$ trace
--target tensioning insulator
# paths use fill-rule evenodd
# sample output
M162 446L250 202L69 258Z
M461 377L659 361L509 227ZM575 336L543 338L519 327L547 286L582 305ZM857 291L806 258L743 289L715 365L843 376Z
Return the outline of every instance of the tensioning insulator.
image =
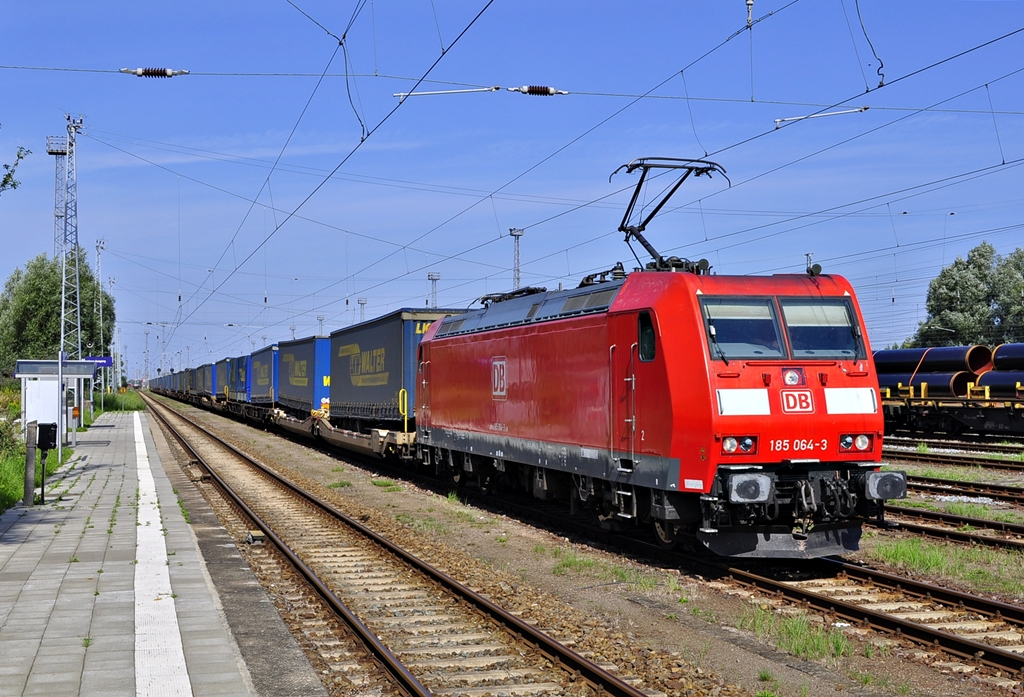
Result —
M566 91L560 90L547 86L528 85L530 86L513 87L507 88L510 91L519 92L523 94L537 96L544 96L563 95L570 94Z
M189 70L175 70L168 68L138 68L134 69L126 68L120 68L121 73L137 75L138 77L155 78L169 78L178 75L185 75L189 74Z

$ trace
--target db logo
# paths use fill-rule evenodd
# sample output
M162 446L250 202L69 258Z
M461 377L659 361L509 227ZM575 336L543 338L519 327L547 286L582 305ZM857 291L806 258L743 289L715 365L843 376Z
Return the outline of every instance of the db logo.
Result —
M504 356L492 357L491 366L492 388L492 398L495 400L505 400L507 396L507 376L506 359Z
M814 413L814 408L811 390L784 390L780 392L782 403L782 408L785 413Z

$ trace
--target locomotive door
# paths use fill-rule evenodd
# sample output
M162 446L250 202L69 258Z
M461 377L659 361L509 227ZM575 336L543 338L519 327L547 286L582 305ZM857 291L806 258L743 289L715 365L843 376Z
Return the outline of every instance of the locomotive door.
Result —
M618 341L610 347L611 376L610 446L619 471L632 471L639 462L644 451L648 449L647 440L654 435L646 432L645 408L649 411L654 405L649 404L656 375L654 363L656 352L656 333L651 311L643 311L636 314L622 315L614 318L612 336Z
M637 416L637 399L639 386L636 373L636 360L638 347L636 331L637 315L628 314L616 316L611 319L611 337L616 341L609 347L609 399L609 455L619 471L632 471L636 462L637 440L640 426Z
M418 383L416 393L416 401L419 404L414 404L414 417L418 423L428 426L430 425L429 396L429 374L430 360L424 360L424 355L423 346L418 347Z

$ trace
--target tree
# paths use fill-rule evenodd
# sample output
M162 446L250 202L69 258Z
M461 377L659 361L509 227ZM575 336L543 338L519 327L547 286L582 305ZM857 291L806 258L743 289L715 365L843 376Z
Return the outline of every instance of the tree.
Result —
M928 318L920 324L914 336L905 343L909 347L948 346L975 344L995 344L1024 340L1024 251L1019 248L1005 258L998 255L991 244L983 242L968 253L966 260L959 257L930 282L926 303Z
M7 280L0 297L0 373L11 374L17 359L56 359L61 338L61 262L59 258L50 259L44 254L29 261L24 268L16 269ZM81 329L83 354L108 355L115 321L114 300L102 288L85 259L85 251L79 247L76 251L79 257ZM94 312L101 295L103 304L103 326L101 343L98 313Z
M1024 342L1024 250L1018 248L1014 252L1000 260L996 270L994 282L994 306L998 330L997 343L1007 343Z
M15 170L20 162L32 152L24 147L19 147L16 152L14 164L3 164L2 167L4 172L2 177L0 177L0 194L9 189L16 189L21 183L14 178Z

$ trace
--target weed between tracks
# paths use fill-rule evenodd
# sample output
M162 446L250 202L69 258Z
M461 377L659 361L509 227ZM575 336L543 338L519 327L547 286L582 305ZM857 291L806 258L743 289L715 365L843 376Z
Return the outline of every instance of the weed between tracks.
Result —
M837 658L850 654L850 641L841 631L815 624L805 615L785 617L777 615L767 608L759 607L750 611L740 622L740 627L751 631L763 640L774 641L778 648L806 660L815 660L827 657Z
M996 510L989 506L982 504L958 502L904 501L893 501L892 503L898 507L948 513L954 515L1019 525L1024 524L1024 516L1016 512Z
M427 532L440 535L448 535L451 531L450 525L431 516L423 518L417 518L411 514L405 513L400 513L395 516L396 521L410 527L419 532Z
M981 467L971 467L951 466L941 467L908 465L899 467L887 465L882 469L905 471L908 477L935 478L966 482L973 482L992 481L993 473Z
M1018 599L1024 596L1024 553L981 547L934 543L918 539L894 539L880 541L869 554L873 559L908 571L951 579L968 587L974 592L1008 594Z

